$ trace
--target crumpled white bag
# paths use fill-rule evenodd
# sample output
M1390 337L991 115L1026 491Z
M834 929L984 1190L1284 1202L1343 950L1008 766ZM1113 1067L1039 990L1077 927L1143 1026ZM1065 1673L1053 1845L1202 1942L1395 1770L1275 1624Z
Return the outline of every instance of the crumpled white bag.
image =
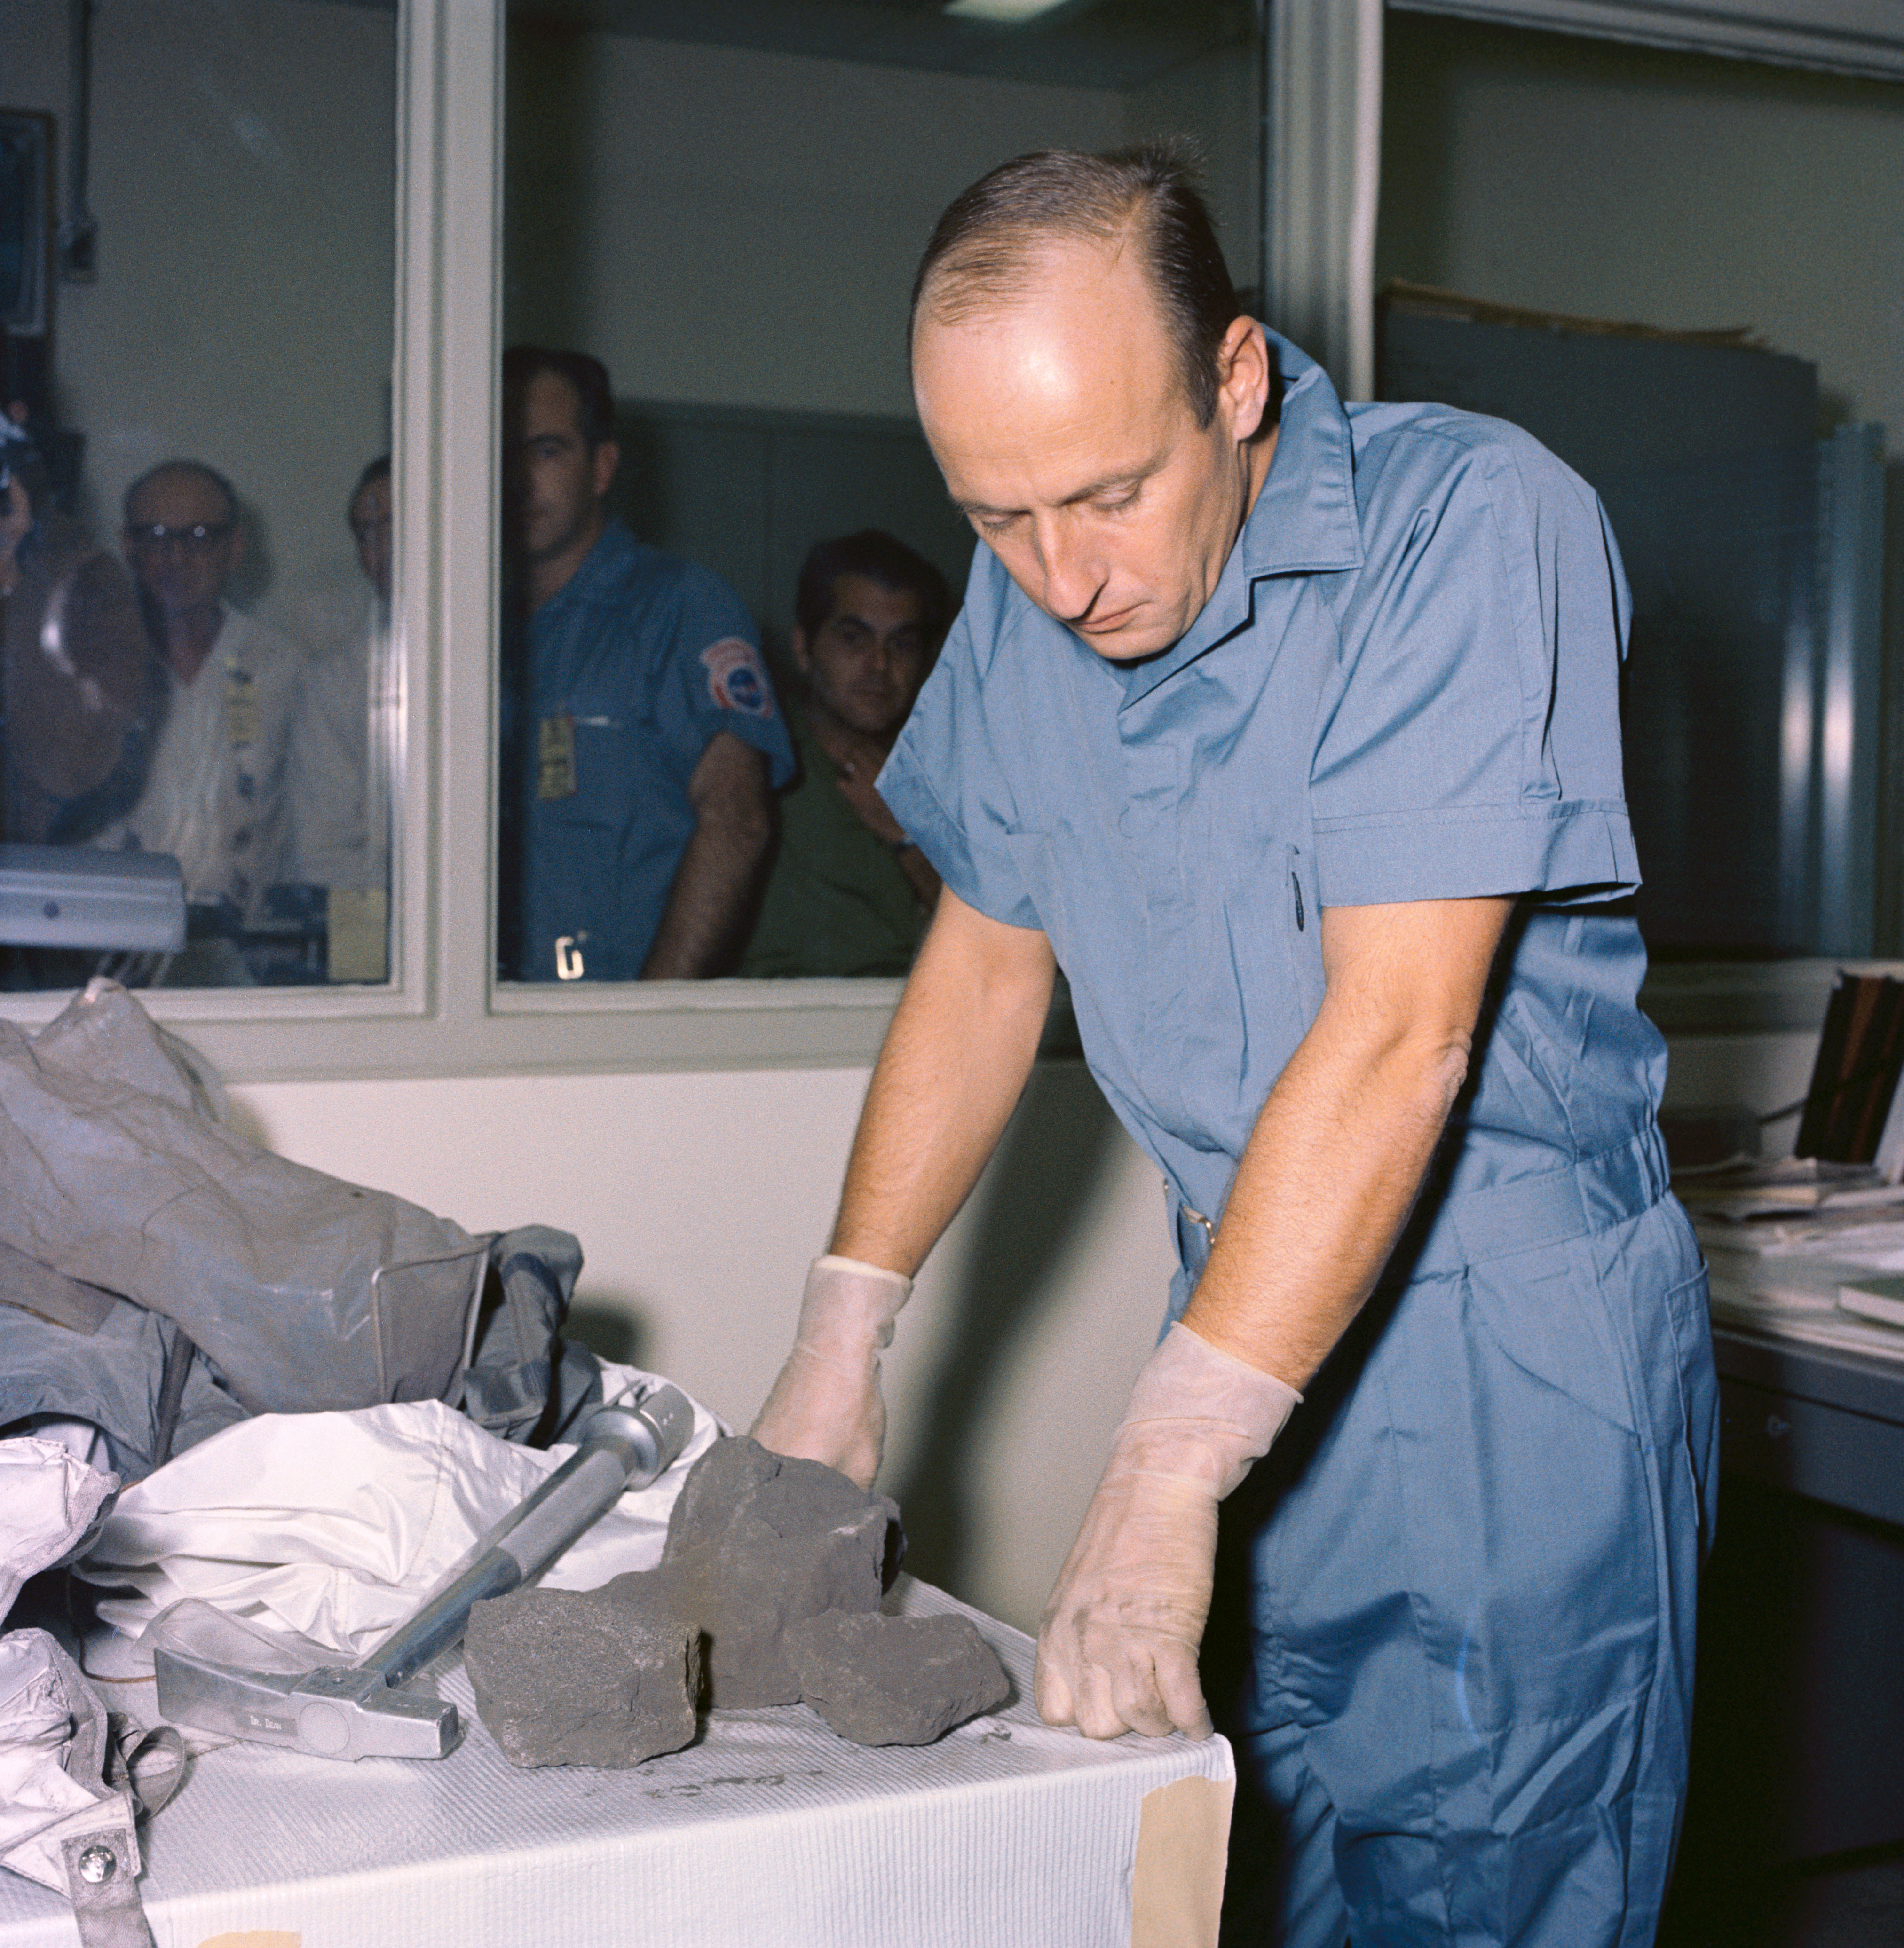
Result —
M198 1598L305 1650L312 1644L346 1662L362 1655L408 1616L433 1585L574 1450L564 1444L541 1453L504 1442L441 1403L427 1401L317 1414L257 1416L215 1434L126 1490L75 1573L101 1588L98 1615L126 1637L138 1637L160 1612L185 1598ZM659 1562L671 1512L689 1466L724 1430L697 1402L693 1437L676 1465L650 1487L628 1493L543 1574L545 1587L583 1590ZM150 1677L150 1652L120 1644L111 1652L89 1639L88 1667L100 1675ZM603 1362L604 1395L611 1400L650 1376Z
M26 1579L60 1561L80 1546L106 1502L119 1485L117 1475L95 1470L60 1441L27 1436L0 1441L0 1621L4 1619Z
M131 1806L126 1796L103 1783L107 1733L105 1711L76 1668L48 1634L38 1629L20 1629L0 1637L0 1864L64 1895L70 1891L59 1843L66 1837L82 1833L90 1840L112 1832L121 1838L127 1857L136 1865L138 1857Z
M39 1629L20 1629L0 1636L0 1863L64 1895L68 1891L60 1841L75 1834L116 1833L130 1861L138 1859L129 1800L104 1785L107 1726L104 1708L75 1666L51 1637ZM4 1618L26 1578L62 1561L83 1543L119 1484L117 1476L94 1469L60 1441L29 1436L0 1441L0 1618Z

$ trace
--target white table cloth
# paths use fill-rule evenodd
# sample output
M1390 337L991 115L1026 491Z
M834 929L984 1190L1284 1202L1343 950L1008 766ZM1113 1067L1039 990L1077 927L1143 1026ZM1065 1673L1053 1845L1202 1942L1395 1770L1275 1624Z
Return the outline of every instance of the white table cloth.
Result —
M511 1768L476 1719L460 1664L442 1680L470 1729L448 1760L335 1763L237 1745L203 1755L180 1795L150 1825L141 1892L158 1948L1001 1948L1199 1947L1213 1942L1234 1767L1224 1741L1123 1739L1099 1744L1042 1725L1030 1704L1032 1645L1022 1633L968 1611L1005 1662L1016 1687L1012 1703L925 1748L866 1749L836 1738L805 1706L714 1714L695 1746L625 1771ZM44 1888L0 1874L0 1948L73 1948L71 1912ZM902 1577L895 1600L907 1615L962 1608L943 1593Z

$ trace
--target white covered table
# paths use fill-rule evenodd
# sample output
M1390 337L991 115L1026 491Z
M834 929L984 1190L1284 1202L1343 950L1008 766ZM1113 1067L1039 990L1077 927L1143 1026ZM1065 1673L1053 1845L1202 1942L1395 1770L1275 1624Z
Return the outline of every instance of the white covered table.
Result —
M1022 1633L968 1611L1003 1660L1017 1689L1012 1703L925 1748L867 1750L836 1738L805 1706L716 1714L696 1745L626 1771L511 1768L476 1719L460 1665L443 1682L470 1729L448 1760L333 1763L237 1745L201 1757L185 1787L149 1827L142 1897L159 1948L887 1948L919 1942L938 1948L1213 1943L1234 1769L1222 1739L1093 1742L1041 1724L1030 1705L1031 1645ZM78 1934L69 1909L47 1891L0 1873L0 1948L72 1948ZM903 1578L895 1594L907 1615L960 1608L941 1593Z

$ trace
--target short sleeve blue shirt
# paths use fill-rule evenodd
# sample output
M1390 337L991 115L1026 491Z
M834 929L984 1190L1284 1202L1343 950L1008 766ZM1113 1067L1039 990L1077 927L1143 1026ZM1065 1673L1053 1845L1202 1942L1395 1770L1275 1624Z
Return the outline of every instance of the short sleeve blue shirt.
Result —
M722 730L766 754L772 786L786 784L795 768L791 745L760 656L756 628L732 588L708 569L640 544L619 522L612 522L569 582L529 617L520 687L508 700L503 734L516 759L518 911L504 917L504 937L516 940L514 978L537 982L557 979L559 939L567 969L591 979L636 979L650 950L695 823L687 788L709 740Z
M1524 895L1500 957L1495 1000L1446 1152L1450 1191L1484 1189L1556 1168L1633 1139L1651 1122L1664 1072L1664 1045L1636 1006L1645 955L1620 898L1639 882L1623 793L1617 696L1629 603L1615 547L1592 490L1530 437L1507 423L1432 405L1341 405L1319 367L1272 333L1285 382L1279 443L1268 476L1205 611L1174 647L1137 665L1112 664L1029 602L981 545L960 618L878 783L882 796L960 898L1000 921L1045 931L1070 982L1087 1058L1115 1110L1188 1204L1215 1218L1266 1096L1314 1019L1323 994L1319 907L1485 895Z

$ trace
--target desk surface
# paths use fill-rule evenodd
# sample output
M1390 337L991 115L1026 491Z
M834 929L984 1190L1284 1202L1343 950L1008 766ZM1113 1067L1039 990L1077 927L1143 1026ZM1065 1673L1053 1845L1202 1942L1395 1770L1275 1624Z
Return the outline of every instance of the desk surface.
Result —
M151 1823L141 1891L158 1948L200 1948L225 1934L261 1931L271 1948L499 1948L545 1943L565 1948L794 1948L869 1943L1130 1944L1140 1825L1152 1861L1160 1814L1176 1848L1220 1866L1227 1785L1180 1786L1162 1801L1146 1797L1181 1780L1232 1781L1232 1755L1222 1739L1093 1742L1043 1726L1030 1706L1031 1644L1019 1632L974 1615L1014 1680L1012 1703L925 1748L867 1750L835 1737L805 1706L715 1714L695 1746L626 1771L512 1769L476 1718L460 1664L442 1682L471 1726L461 1748L442 1763L373 1760L344 1765L238 1745L202 1757L178 1798ZM0 1948L71 1948L77 1934L69 1909L45 1889L0 1873ZM940 1592L901 1579L898 1605L908 1615L960 1608Z
M1713 1320L1715 1361L1722 1378L1742 1382L1878 1419L1904 1424L1904 1362L1858 1348L1817 1344L1782 1332L1774 1323L1749 1323L1735 1315Z

